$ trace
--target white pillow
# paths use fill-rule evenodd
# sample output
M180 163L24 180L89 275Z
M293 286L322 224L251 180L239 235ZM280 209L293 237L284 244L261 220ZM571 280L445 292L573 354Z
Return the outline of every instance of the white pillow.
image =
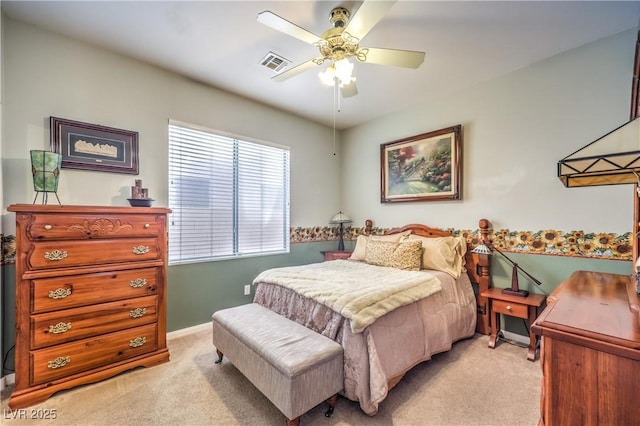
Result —
M422 253L422 269L428 269L442 271L451 275L455 278L459 278L465 264L464 257L467 249L466 240L462 237L425 237L414 235L410 235L407 239L412 240L419 239L422 243L423 252Z

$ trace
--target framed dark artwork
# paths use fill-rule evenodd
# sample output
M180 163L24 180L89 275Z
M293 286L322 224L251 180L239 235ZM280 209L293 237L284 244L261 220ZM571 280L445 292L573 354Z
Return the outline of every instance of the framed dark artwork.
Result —
M446 200L461 200L462 146L462 125L457 125L387 143L381 145L381 203Z
M62 154L62 168L78 169L130 174L138 175L138 132L119 129L54 117L50 117L51 143L51 151Z

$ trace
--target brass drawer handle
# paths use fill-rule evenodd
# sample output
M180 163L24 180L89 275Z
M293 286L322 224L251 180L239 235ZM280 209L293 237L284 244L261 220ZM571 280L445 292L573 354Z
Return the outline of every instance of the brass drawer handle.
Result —
M135 309L130 311L130 317L133 318L139 318L145 315L146 313L146 308L137 308Z
M52 225L46 224L48 225L44 225L44 229L47 230L47 231L52 229L53 228Z
M150 228L150 224L147 223L146 225L145 223L143 227L146 229L149 229Z
M130 339L129 346L133 348L139 347L145 344L146 342L146 337L136 337L135 339L131 340Z
M149 252L149 248L150 247L141 245L139 246L133 247L132 251L133 251L134 254L139 255L145 254Z
M61 288L57 288L59 289L49 291L48 297L52 299L63 299L72 294L72 290L71 289Z
M512 311L512 309L513 309L511 305L507 305L506 308L508 311Z
M137 279L130 281L130 287L137 288L144 286L147 282L147 280L142 278L137 278Z
M70 330L72 326L71 322L66 323L62 322L57 323L59 324L49 326L49 332L55 334L59 334L64 333Z
M57 261L65 259L68 255L66 251L62 251L57 249L50 252L45 252L44 257L46 259L52 261Z
M51 369L55 369L63 367L68 364L69 364L71 360L70 356L65 356L67 357L58 357L54 360L52 361L48 361L47 366Z

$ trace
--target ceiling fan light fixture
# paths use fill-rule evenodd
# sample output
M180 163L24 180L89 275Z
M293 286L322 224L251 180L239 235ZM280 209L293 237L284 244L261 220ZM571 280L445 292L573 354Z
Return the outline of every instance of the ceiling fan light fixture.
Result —
M337 80L340 87L350 84L357 79L352 75L354 64L350 62L346 57L337 61L335 61L323 72L319 72L319 78L325 85L334 86Z
M347 98L357 95L356 78L352 76L353 66L350 62L340 63L347 58L353 58L360 62L372 64L389 65L416 69L424 62L425 52L382 48L360 47L360 42L369 32L384 16L397 0L380 1L376 0L363 0L353 16L347 8L340 6L333 9L330 14L330 22L334 25L320 35L315 34L269 11L264 11L258 14L258 21L276 30L305 42L318 48L320 55L284 71L271 79L275 81L281 82L317 66L321 66L326 62L331 64L325 71L319 73L319 77L324 84L337 88L339 86L342 97Z

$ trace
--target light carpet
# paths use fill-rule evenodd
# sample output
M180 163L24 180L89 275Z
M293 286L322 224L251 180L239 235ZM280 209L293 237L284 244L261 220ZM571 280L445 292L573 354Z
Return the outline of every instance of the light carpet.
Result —
M200 328L191 333L168 339L171 362L151 368L139 368L101 382L58 393L43 403L25 409L23 418L14 420L8 406L9 389L2 394L2 425L9 425L150 425L285 425L284 417L226 358L220 366L213 363L218 358L211 342L211 330ZM526 349L501 341L494 350L487 348L488 336L476 335L471 338L455 343L451 351L436 355L431 360L415 366L390 393L375 416L371 417L362 412L357 404L340 396L331 419L324 416L326 405L322 403L301 417L301 425L466 425L536 425L538 421L541 371L539 362L526 361ZM33 419L31 414L38 410L55 410L56 420Z

